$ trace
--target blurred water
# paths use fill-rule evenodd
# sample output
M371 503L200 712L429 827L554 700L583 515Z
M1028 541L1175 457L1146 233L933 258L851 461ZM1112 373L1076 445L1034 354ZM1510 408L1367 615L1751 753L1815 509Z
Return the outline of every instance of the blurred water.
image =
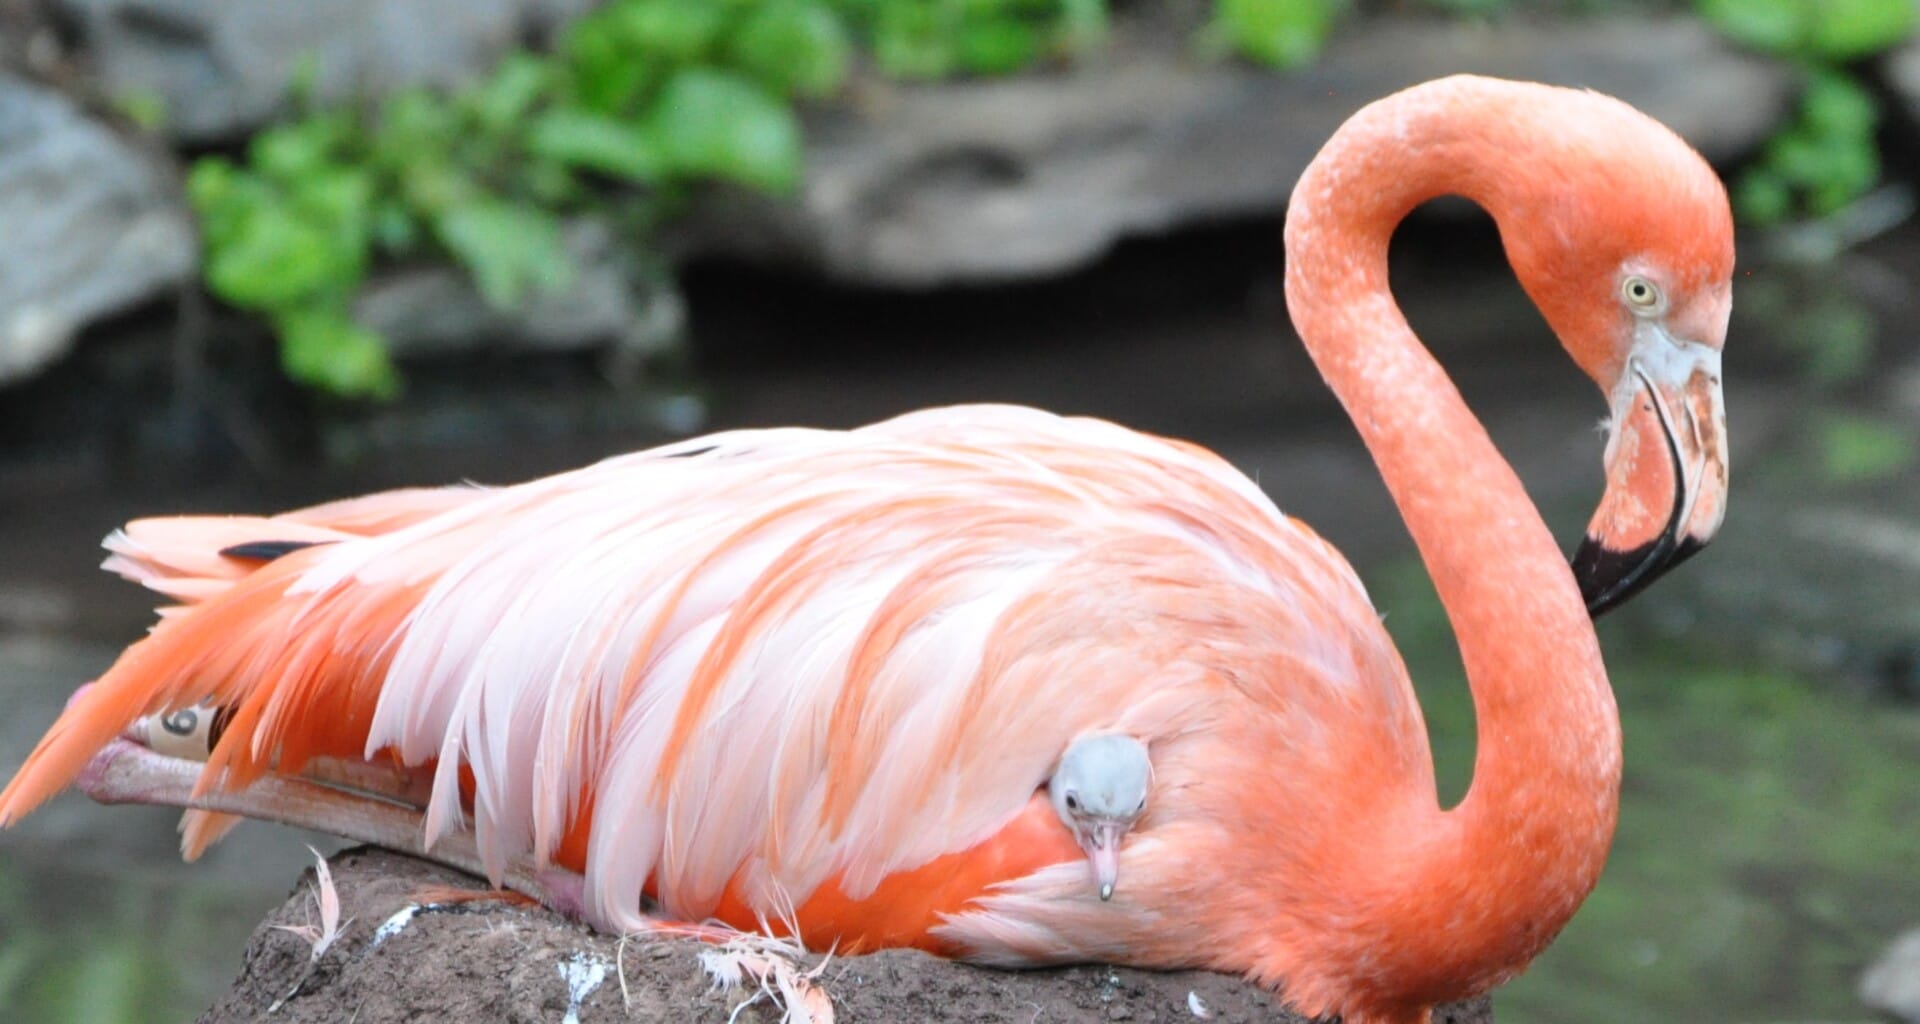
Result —
M1736 484L1723 540L1601 629L1623 711L1628 760L1620 831L1605 879L1566 934L1497 1000L1503 1022L1860 1020L1852 979L1894 932L1920 922L1920 713L1885 698L1873 666L1900 665L1902 593L1842 559L1774 576L1780 517L1796 510L1844 508L1920 531L1914 452L1920 413L1920 358L1905 297L1920 265L1920 234L1910 230L1817 275L1770 270L1743 282L1728 368ZM1091 291L871 301L849 315L843 299L800 287L702 317L696 282L696 325L719 338L707 372L716 426L801 422L840 426L939 401L1013 400L1102 415L1211 444L1258 478L1288 510L1316 524L1360 566L1420 682L1446 788L1457 795L1471 759L1471 713L1447 629L1364 453L1279 322L1270 251L1243 252L1227 239L1220 263L1252 263L1236 281L1182 290L1123 266ZM0 839L0 1014L32 1021L167 1021L191 1018L237 973L245 937L266 909L285 897L320 838L248 823L198 865L178 862L169 812L96 806L68 794ZM128 516L191 509L264 510L401 483L521 479L639 443L637 436L503 440L484 436L335 469L192 485L110 464L0 466L10 498L0 509L0 771L10 774L74 686L98 673L146 621L147 597L94 571L97 538ZM1543 328L1482 247L1471 270L1449 249L1399 260L1395 271L1414 321L1442 353L1562 538L1574 537L1598 487L1597 399L1544 340ZM829 330L847 338L837 346L809 339Z

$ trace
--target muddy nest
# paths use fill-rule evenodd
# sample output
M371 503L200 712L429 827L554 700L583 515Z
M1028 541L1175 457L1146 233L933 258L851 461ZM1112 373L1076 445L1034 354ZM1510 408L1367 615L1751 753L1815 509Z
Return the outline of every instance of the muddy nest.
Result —
M491 900L445 903L410 911L424 890L479 889L469 876L384 851L360 847L329 861L345 924L338 939L315 961L308 940L288 929L317 923L311 872L253 934L240 978L200 1022L271 1021L277 1024L377 1024L442 1021L565 1024L600 1022L776 1022L783 1016L777 1000L752 981L729 990L716 987L701 959L715 948L689 940L619 942L543 910ZM866 956L829 959L809 983L829 997L839 1022L1117 1021L1122 1022L1303 1022L1262 990L1227 976L1197 971L1166 973L1094 966L1022 972L981 969L902 949ZM1485 1000L1442 1011L1437 1022L1488 1024L1492 1014ZM811 972L822 960L810 956L797 965Z

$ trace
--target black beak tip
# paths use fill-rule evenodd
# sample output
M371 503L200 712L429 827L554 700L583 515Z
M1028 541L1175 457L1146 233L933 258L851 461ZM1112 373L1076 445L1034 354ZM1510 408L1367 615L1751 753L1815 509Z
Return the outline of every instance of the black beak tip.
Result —
M1705 543L1692 538L1684 538L1676 546L1665 538L1625 551L1610 548L1591 536L1586 536L1570 561L1571 567L1591 617L1597 619L1605 613L1623 604L1665 573L1703 548Z

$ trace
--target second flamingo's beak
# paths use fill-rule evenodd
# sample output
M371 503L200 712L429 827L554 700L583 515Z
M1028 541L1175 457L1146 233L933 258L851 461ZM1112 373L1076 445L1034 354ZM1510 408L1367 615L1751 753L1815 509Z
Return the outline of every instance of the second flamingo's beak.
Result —
M1571 564L1591 616L1597 617L1622 603L1710 542L1723 519L1728 481L1728 461L1718 348L1674 339L1658 324L1643 324L1612 397L1611 429L1605 456L1607 485L1604 497Z
M1105 901L1110 899L1117 883L1118 863L1118 852L1122 837L1127 827L1125 823L1101 820L1093 822L1083 843L1083 847L1094 870L1101 900Z

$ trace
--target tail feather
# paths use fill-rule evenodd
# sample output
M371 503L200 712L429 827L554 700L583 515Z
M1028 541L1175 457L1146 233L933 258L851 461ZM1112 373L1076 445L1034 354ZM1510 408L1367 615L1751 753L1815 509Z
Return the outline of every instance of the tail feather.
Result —
M397 489L359 497L338 500L285 513L274 518L275 522L291 521L359 536L373 536L388 533L464 506L493 492L491 488L467 485Z
M111 668L69 704L0 795L0 828L22 817L73 781L93 755L141 717L202 702L231 709L232 718L202 772L198 791L240 788L267 770L295 771L314 755L360 758L395 640L431 577L380 586L353 585L317 594L289 595L290 584L334 545L409 526L488 493L476 487L398 490L273 516L188 516L136 520L108 537L106 568L182 603L165 609L147 637L129 646ZM193 814L182 822L183 850L194 856L233 825L228 815ZM221 552L266 542L286 548L284 556L268 561Z
M455 486L451 487L402 489L312 506L272 516L181 516L138 519L107 536L103 545L110 553L102 567L186 605L211 599L277 556L300 547L388 533L462 506L489 493L484 487Z
M196 604L225 591L236 581L256 571L263 563L256 559L229 556L222 552L265 541L308 543L328 543L350 538L352 534L299 522L262 517L189 516L138 519L109 535L102 544L111 553L101 567L183 603Z

